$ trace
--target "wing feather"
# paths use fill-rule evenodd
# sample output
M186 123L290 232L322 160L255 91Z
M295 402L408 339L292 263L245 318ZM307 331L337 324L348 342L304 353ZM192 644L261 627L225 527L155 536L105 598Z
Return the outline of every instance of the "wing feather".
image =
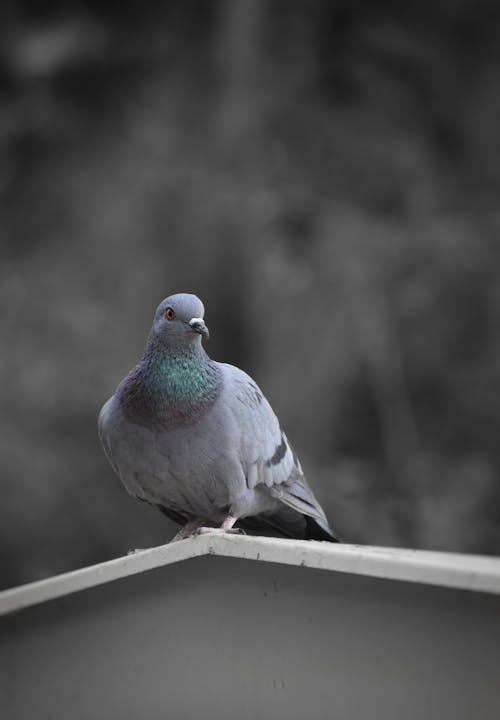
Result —
M230 380L231 386L229 390L236 399L234 406L234 421L241 428L239 453L248 488L253 489L259 486L267 488L269 495L295 511L311 518L331 537L335 538L324 512L305 479L299 460L282 429L274 412L257 384L244 372L229 365L222 365L224 373Z

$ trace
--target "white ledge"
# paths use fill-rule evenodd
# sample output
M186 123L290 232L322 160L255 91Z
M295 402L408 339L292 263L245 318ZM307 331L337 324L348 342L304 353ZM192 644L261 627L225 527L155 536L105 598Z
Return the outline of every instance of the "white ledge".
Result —
M206 534L191 539L143 550L106 562L0 592L0 616L89 588L149 570L196 557L212 555L291 565L393 580L422 583L437 586L500 594L500 558L450 553L308 541L300 541L251 536Z

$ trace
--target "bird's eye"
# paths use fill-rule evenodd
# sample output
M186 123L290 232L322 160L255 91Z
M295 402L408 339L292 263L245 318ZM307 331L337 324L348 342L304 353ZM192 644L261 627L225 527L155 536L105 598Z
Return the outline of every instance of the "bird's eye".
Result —
M169 307L165 311L165 318L170 321L174 320L175 316L175 313L173 309Z

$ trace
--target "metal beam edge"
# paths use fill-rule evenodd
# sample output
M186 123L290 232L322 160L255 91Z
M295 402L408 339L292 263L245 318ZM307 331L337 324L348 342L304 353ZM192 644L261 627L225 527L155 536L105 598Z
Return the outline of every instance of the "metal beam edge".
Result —
M194 538L143 550L106 562L0 592L0 615L5 615L35 605L122 578L192 558L209 555L285 564L330 571L362 575L391 580L413 582L472 591L500 594L500 558L452 553L342 544L225 534L205 534Z

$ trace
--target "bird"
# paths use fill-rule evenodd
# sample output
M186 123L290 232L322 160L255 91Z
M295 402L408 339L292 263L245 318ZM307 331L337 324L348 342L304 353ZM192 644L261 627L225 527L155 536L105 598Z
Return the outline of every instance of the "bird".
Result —
M98 433L106 458L131 495L156 507L169 518L182 526L174 539L181 540L206 532L239 532L299 539L340 542L306 480L299 460L268 401L255 381L242 370L232 365L211 360L201 341L209 338L203 302L195 294L177 293L163 299L157 307L142 358L121 382L99 413Z

